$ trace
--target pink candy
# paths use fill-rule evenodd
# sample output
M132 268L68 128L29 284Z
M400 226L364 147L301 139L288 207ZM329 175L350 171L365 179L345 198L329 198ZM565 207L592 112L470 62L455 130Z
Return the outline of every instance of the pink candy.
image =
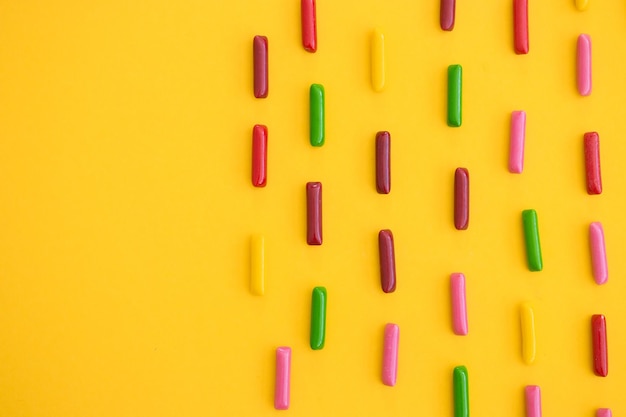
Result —
M466 302L465 277L462 273L453 273L450 277L451 296L452 306L452 316L453 332L458 335L468 335L468 324Z
M524 160L525 132L526 128L526 113L523 111L514 111L511 115L510 145L509 160L509 172L514 173L522 173L523 170Z
M588 96L591 94L592 86L592 71L591 48L591 39L589 35L585 34L581 34L578 38L577 43L577 87L581 96Z
M291 357L291 348L287 347L278 347L276 350L276 363L275 388L274 407L278 410L285 410L289 408L290 400L290 379Z
M590 224L589 231L589 235L591 254L592 267L594 280L599 285L605 284L608 279L608 269L603 228L601 222L594 222Z
M399 334L399 325L390 323L385 326L383 355L382 378L383 385L391 386L395 386L397 378L398 358Z
M542 417L541 402L541 395L540 386L531 385L530 386L526 386L525 391L526 413L526 417Z

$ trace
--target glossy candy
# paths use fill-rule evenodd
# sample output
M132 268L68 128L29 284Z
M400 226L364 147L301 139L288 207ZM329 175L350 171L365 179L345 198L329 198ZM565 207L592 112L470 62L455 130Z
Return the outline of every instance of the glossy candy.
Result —
M384 293L389 293L396 291L396 276L395 257L394 240L391 230L381 230L378 235L379 247L380 268L381 280L381 287Z
M468 372L466 366L456 366L453 371L453 382L454 404L454 417L469 417L470 412L469 407L469 391Z
M276 351L275 389L274 404L275 409L280 410L288 410L290 403L290 381L291 359L291 348L287 347L278 347Z
M262 125L255 125L253 129L252 142L252 184L256 187L265 187L267 180L267 161L268 139L268 131L266 126Z
M605 284L608 279L608 267L606 253L604 233L602 225L600 222L594 222L590 224L589 231L592 267L594 280L599 285Z
M448 89L447 112L447 124L451 127L460 127L462 122L462 67L459 65L450 65L448 68Z
M606 320L604 315L592 315L592 334L593 360L594 372L596 376L606 377L608 374L608 361L607 338Z
M324 86L317 84L312 84L310 87L310 142L312 146L319 147L325 144L325 95Z
M385 85L385 36L380 30L376 29L372 34L371 43L371 80L374 91L378 92L382 91Z
M468 335L468 330L467 306L466 299L466 280L464 274L460 273L452 273L450 278L452 313L453 332L457 335Z
M327 293L326 288L322 287L314 287L312 294L311 313L310 336L310 347L314 350L319 350L323 348L325 343L326 323Z
M596 412L596 417L612 417L612 413L611 409L605 408L598 408Z
M390 155L390 136L389 132L383 131L377 133L376 138L376 184L377 192L381 194L389 194L391 186Z
M575 3L576 7L579 11L583 11L586 10L589 4L589 0L575 0ZM598 417L600 417L599 415Z
M397 381L398 361L399 339L399 325L390 323L385 326L383 354L382 379L383 384L389 386L395 386Z
M310 245L322 245L322 184L319 182L308 182L306 186L307 200L307 243Z
M525 363L530 365L534 362L536 355L536 343L535 328L534 311L532 307L529 303L523 303L520 309L520 317L522 345L522 357Z
M577 87L581 96L590 96L592 89L592 66L591 43L591 39L589 35L585 34L581 34L578 38L577 43Z
M316 0L301 0L301 14L302 36L302 41L304 49L309 52L316 52L317 48L316 14Z
M587 193L591 195L597 195L602 193L602 181L601 174L600 153L599 136L597 132L589 132L584 134L584 153L585 161L586 181Z
M538 225L537 212L531 209L529 210L524 210L522 214L525 242L528 266L530 271L541 271L543 267Z
M254 94L256 98L266 98L268 95L268 41L266 36L255 36L253 40L253 55L254 77Z
M526 127L526 113L523 111L514 111L511 115L510 145L509 162L509 172L514 173L522 173L523 169L524 161L525 133Z
M456 0L440 0L440 25L442 30L448 31L452 31L454 27L455 21L455 12Z
M264 282L265 252L264 237L261 235L254 235L251 240L251 258L250 266L251 270L250 281L250 289L253 294L258 295L264 295Z
M458 230L465 230L468 228L469 220L469 171L465 168L457 168L455 172L454 191L454 218L455 228Z
M540 386L530 385L525 387L526 417L542 417L541 396Z
M513 0L514 16L514 49L516 54L528 54L529 50L529 38L528 15L528 0Z

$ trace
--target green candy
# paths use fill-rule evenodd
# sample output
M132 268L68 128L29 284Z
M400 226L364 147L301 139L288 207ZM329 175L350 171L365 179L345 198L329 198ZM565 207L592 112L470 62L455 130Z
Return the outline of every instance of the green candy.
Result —
M537 214L535 210L529 209L522 212L525 241L528 266L531 271L541 271L543 268L541 249L539 236Z
M326 319L327 291L325 287L315 287L312 293L311 316L310 339L310 345L313 350L319 350L323 348L325 341Z
M325 144L325 97L324 86L317 84L312 84L310 88L310 142L312 146L319 147Z
M447 114L447 124L451 127L460 127L462 122L462 67L459 65L450 65L448 68L448 91Z
M466 366L458 366L454 368L453 375L454 406L454 417L469 417L469 399L468 376L468 372Z

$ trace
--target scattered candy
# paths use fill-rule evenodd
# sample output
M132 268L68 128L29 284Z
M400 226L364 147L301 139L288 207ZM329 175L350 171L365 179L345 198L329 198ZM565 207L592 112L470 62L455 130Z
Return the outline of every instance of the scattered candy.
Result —
M602 180L601 175L600 152L599 136L597 132L589 132L584 134L584 153L585 161L586 179L587 193L591 195L602 194Z
M527 417L542 417L541 396L541 392L539 386L532 385L525 387L526 416Z
M454 27L455 21L455 12L456 0L441 0L440 5L440 25L442 30L448 31L452 31Z
M255 125L253 129L252 142L252 184L256 187L265 187L267 180L267 161L268 139L268 131L266 126L262 125Z
M268 95L268 41L266 36L255 36L253 42L254 89L254 94L256 98L266 98Z
M317 84L312 84L310 87L310 142L312 146L319 147L325 144L325 95L324 86Z
M391 186L390 155L390 133L386 131L377 132L376 139L376 187L379 194L389 194Z
M379 245L380 270L381 276L381 285L383 292L388 293L394 292L396 288L396 276L395 259L394 240L391 230L381 230L378 235Z
M371 42L371 80L373 89L377 92L382 91L385 85L385 36L380 30L376 29L372 35Z
M301 0L301 14L302 36L302 41L304 49L309 52L316 52L317 48L316 14L316 0Z
M291 357L291 348L287 347L278 347L276 350L276 362L275 385L274 407L278 410L288 410L290 403L290 379Z
M469 220L469 174L467 168L457 168L455 172L454 191L454 218L455 228L458 230L465 230L468 228Z
M522 357L525 363L530 365L534 362L536 354L536 339L535 332L534 311L532 307L529 303L523 303L520 309L520 315L522 347Z
M398 360L399 338L399 325L390 323L386 325L384 335L383 361L382 372L382 383L388 386L395 386L397 379Z
M513 111L511 115L510 147L509 160L509 172L514 173L522 173L523 170L524 160L525 132L526 128L526 113L523 111Z
M323 348L325 343L326 323L327 293L326 288L322 287L314 287L312 294L311 314L310 337L310 345L313 350L319 350Z
M599 285L605 284L608 279L608 269L606 253L604 233L602 225L600 222L594 222L590 224L589 230L589 234L591 253L592 269L595 282Z
M451 127L460 127L462 122L462 67L459 65L450 65L448 68L448 90L447 113L447 124Z
M516 54L528 54L529 50L529 39L528 16L528 0L513 0L514 14L514 49Z
M537 214L535 210L529 209L531 210L523 210L522 215L526 249L528 266L530 271L541 271L543 267L542 258L539 235Z
M589 35L585 34L581 34L578 38L577 43L577 85L580 95L584 96L588 96L591 94L592 86L592 69L591 46L591 39Z
M453 380L454 402L454 417L469 417L470 412L469 409L469 397L468 376L468 372L466 366L456 366L453 371Z
M260 235L253 235L251 241L251 262L250 289L253 294L258 295L264 295L264 268L265 264L264 260L265 256L264 236Z
M307 243L310 245L322 245L322 184L319 182L308 182L306 186L307 198Z
M606 319L604 315L592 315L592 334L593 356L594 372L596 376L606 377L608 374L608 362L607 339Z
M452 314L453 332L457 335L468 335L468 323L466 297L466 280L464 274L460 273L452 273L450 279L452 310Z

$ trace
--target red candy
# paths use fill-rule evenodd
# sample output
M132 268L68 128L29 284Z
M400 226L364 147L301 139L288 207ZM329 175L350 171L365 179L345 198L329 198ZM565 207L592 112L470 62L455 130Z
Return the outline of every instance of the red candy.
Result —
M600 194L602 193L602 186L600 160L599 137L598 132L589 132L584 134L584 153L585 159L586 179L587 193L591 195Z
M607 340L606 320L604 315L592 315L592 335L593 355L594 373L598 376L606 377L608 374L608 363Z
M301 0L302 41L304 49L309 52L316 52L317 48L316 16L316 4L315 0Z
M455 6L456 0L441 0L440 5L440 25L442 30L448 31L452 31L454 27L455 19Z
M388 293L394 292L396 288L396 279L395 256L393 235L391 230L381 230L378 235L379 245L380 270L381 278L381 285L383 292Z
M267 157L268 135L267 127L263 125L255 125L253 129L252 144L252 184L256 187L265 187L267 180Z
M378 132L376 136L376 187L379 194L389 194L391 186L390 169L390 136L389 132L384 131L382 132Z
M454 218L455 228L458 230L465 230L468 228L469 220L469 174L467 168L457 168L455 172L454 193Z
M306 184L307 200L307 243L310 245L322 245L322 184L319 182L310 182Z
M514 16L514 49L516 54L528 54L529 50L529 40L528 17L528 0L513 0Z
M255 36L253 42L254 89L254 94L256 98L266 98L268 95L268 39L264 36Z

